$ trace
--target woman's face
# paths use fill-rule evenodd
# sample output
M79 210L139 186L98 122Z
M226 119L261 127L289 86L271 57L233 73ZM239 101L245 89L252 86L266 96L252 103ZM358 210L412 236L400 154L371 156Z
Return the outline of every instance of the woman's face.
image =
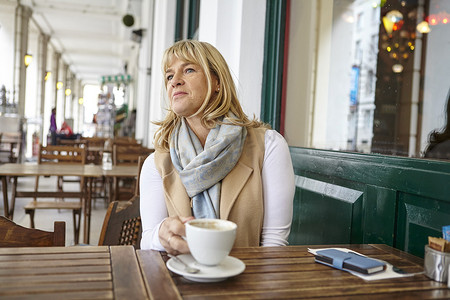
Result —
M173 56L165 73L167 84L166 82L166 87L172 110L179 116L188 117L197 112L205 100L208 89L208 84L206 75L200 66L196 64L187 62Z

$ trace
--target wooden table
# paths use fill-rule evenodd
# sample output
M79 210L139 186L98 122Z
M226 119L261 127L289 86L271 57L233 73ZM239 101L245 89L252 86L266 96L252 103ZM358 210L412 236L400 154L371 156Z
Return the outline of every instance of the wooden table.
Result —
M349 299L420 299L431 298L450 299L450 290L446 284L433 281L422 274L411 277L373 281L366 281L344 271L339 270L314 262L314 257L307 252L308 247L315 248L334 247L329 245L325 246L306 246L235 248L230 255L241 259L246 265L245 271L239 275L221 282L213 283L201 283L189 281L169 271L166 267L167 256L156 251L148 250L138 250L137 254L149 293L155 299L261 299L310 298L328 299L332 298ZM385 260L407 272L414 273L423 272L423 260L419 258L385 245L339 245L338 247L345 247L369 256Z
M83 176L85 171L83 165L78 165L62 164L57 167L54 165L39 164L23 163L18 164L12 163L9 163L0 165L0 175L2 184L4 207L4 215L13 220L15 204L15 198L20 197L34 198L35 197L56 198L60 197L73 198L83 198L84 193L80 190L79 192L69 192L65 191L61 192L55 191L17 191L17 178L23 176ZM7 186L8 182L7 177L11 177L13 181L11 203L9 203L8 196L8 190Z
M133 246L75 246L71 247L8 248L0 248L0 299L126 299L149 299L136 257Z
M87 197L86 206L84 210L84 243L88 244L90 239L90 225L91 219L92 201L92 197L94 185L94 179L103 176L109 184L111 194L112 185L111 183L113 178L120 177L126 177L133 178L137 177L138 170L138 166L122 166L120 165L112 167L112 170L103 170L101 166L95 165L86 165L84 175L87 180L86 180L88 192L87 193Z
M56 168L55 165L37 164L32 164L28 163L18 164L7 163L0 166L0 175L2 184L4 207L4 215L12 220L14 215L15 201L16 197L40 198L44 197L49 198L79 198L84 201L83 210L84 222L83 220L84 243L88 244L90 239L90 225L92 201L93 179L101 177L109 178L120 177L137 177L138 166L113 166L113 169L108 171L103 170L101 166L95 165L82 165L60 164ZM86 186L78 192L71 192L65 191L61 192L55 191L51 192L47 191L17 191L17 178L21 176L77 176L84 177ZM8 182L7 177L11 177L13 181L11 203L8 201L8 190L7 186Z

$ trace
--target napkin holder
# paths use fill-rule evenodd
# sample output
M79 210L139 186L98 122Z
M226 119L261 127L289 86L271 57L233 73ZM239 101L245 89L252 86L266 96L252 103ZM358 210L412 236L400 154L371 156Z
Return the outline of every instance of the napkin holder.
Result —
M431 248L427 245L425 245L424 268L424 272L426 276L436 281L441 282L447 282L449 277L450 259L450 252L444 252L436 250Z

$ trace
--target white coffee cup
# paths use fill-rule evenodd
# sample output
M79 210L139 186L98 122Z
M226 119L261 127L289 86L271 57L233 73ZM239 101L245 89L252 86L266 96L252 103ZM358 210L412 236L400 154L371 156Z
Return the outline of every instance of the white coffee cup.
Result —
M230 221L218 219L194 219L186 223L186 239L191 253L195 260L201 264L211 266L217 265L226 257L227 257L233 246L235 241L237 225Z

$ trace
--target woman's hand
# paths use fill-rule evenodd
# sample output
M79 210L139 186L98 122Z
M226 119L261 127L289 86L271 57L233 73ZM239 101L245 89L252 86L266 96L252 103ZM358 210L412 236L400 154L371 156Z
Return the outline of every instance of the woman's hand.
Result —
M194 217L168 217L161 225L159 231L159 238L162 245L166 250L170 254L175 255L182 254L190 252L186 241L181 237L185 236L185 227L184 223L190 220L194 219Z

